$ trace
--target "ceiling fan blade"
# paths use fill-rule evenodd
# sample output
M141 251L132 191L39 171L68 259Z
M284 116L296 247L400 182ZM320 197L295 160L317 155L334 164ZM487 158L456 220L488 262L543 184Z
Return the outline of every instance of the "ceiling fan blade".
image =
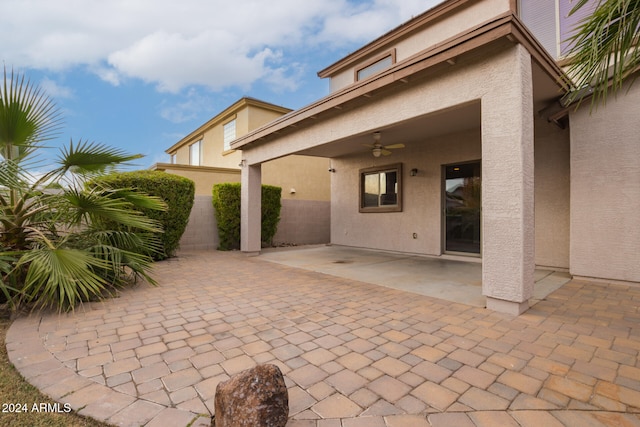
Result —
M369 148L375 148L375 145L371 144L360 144L363 146Z
M384 146L385 149L394 149L405 148L405 145L401 143L397 143L399 144L395 144Z
M392 152L385 149L382 149L381 152L382 155L387 156L392 154Z

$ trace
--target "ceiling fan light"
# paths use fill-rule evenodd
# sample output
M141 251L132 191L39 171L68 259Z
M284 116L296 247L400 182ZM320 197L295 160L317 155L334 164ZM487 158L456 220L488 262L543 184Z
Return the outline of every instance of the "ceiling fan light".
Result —
M378 147L374 147L372 151L374 157L380 157L381 153L382 153L382 149Z

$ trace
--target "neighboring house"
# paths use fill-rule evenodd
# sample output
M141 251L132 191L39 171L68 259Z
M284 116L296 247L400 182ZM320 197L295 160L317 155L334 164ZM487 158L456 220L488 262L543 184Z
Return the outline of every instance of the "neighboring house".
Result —
M489 309L518 314L526 310L533 291L535 266L567 270L574 276L625 282L640 282L640 143L640 84L590 114L589 106L567 108L560 102L572 85L557 61L565 26L559 25L569 0L523 1L524 9L516 0L447 0L391 31L318 73L330 81L331 93L311 105L283 116L235 140L231 147L242 150L243 168L242 250L250 253L260 251L258 190L270 160L293 154L321 156L331 160L331 240L334 244L437 256L482 257L483 286ZM536 20L535 7L552 14L552 21ZM534 34L547 41L542 45Z
M196 199L187 229L181 240L181 248L214 248L218 246L217 233L211 199L213 184L240 181L241 153L231 146L232 141L269 122L289 113L289 109L252 98L245 97L230 106L166 150L172 159L170 164L161 163L154 165L153 169L162 170L192 179L196 188ZM324 243L329 242L330 188L329 163L327 159L315 157L292 155L273 160L264 165L263 183L282 187L282 204L281 219L274 242L278 244L301 244Z

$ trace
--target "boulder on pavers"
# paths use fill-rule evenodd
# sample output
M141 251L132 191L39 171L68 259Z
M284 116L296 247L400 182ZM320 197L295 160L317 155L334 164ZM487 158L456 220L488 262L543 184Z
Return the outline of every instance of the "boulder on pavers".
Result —
M289 410L288 401L288 393L282 373L277 366L270 364L263 364L236 374L228 380L218 384L215 395L215 413L211 423L216 427L285 427L288 419Z

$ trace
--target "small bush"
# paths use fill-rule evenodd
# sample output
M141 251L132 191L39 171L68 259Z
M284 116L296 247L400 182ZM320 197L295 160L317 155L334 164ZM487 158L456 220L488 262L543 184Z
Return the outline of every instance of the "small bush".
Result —
M275 236L280 219L281 205L281 187L263 185L261 193L262 197L261 202L262 219L261 226L261 238L263 246L271 246L273 242L273 237Z
M224 183L213 186L212 195L212 201L216 217L220 242L219 250L231 250L240 248L241 184L237 183ZM271 245L274 236L280 219L281 201L281 187L262 185L262 193L261 238L263 246Z
M154 196L162 198L167 205L167 211L155 211L142 209L143 213L150 218L160 221L163 226L164 232L160 237L163 247L163 251L153 254L154 259L159 260L174 256L179 246L179 242L185 230L194 201L195 193L195 185L193 181L180 176L160 171L143 170L139 171L112 174L96 179L98 183L114 188L130 188Z
M241 183L224 183L213 186L212 195L212 201L215 213L215 217L217 222L218 234L220 242L218 250L231 250L240 248L240 217Z

